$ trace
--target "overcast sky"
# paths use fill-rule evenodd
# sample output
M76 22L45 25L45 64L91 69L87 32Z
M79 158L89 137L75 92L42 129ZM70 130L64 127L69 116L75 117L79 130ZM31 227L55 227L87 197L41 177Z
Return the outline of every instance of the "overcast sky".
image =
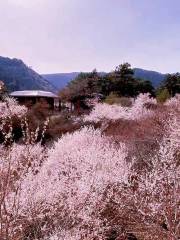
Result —
M111 71L119 64L126 61L130 62L133 67L138 67L165 72L175 72L180 71L180 0L0 0L0 56L20 58L28 65L40 73L72 72L73 71L90 71L95 68L99 71Z

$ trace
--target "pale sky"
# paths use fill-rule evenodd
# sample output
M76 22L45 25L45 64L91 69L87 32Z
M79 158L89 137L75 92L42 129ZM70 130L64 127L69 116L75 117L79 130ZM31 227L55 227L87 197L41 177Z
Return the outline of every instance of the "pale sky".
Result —
M180 0L0 0L0 55L2 56L21 59L39 73L51 73L81 71L92 71L95 67L99 71L111 71L118 65L123 62L130 62L133 67L140 67L146 69L164 72L175 72L180 71Z

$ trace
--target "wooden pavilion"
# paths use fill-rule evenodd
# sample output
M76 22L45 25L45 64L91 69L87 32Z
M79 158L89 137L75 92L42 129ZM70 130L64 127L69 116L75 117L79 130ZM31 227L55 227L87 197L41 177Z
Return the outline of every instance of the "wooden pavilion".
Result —
M50 108L53 109L58 108L59 110L61 105L59 96L51 92L38 90L25 90L23 91L15 91L11 93L10 92L10 96L15 98L21 104L25 104L23 105L29 106L33 105L39 102L47 102L45 103L49 104Z

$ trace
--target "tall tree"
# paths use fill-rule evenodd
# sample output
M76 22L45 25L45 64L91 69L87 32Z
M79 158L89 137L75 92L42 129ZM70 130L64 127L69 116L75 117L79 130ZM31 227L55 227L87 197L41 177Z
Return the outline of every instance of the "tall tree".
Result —
M133 78L134 73L133 69L132 69L130 64L129 63L125 63L116 67L115 71L113 72L112 73L112 79L114 84L113 91L115 92L120 96L134 96L135 94L134 89L135 91L135 82L136 84L134 77Z

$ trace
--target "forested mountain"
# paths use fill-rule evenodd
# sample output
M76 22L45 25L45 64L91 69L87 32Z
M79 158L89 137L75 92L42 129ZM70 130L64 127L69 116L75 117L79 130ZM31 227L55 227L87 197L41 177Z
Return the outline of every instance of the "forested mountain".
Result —
M42 75L42 76L59 89L60 89L64 88L67 84L69 82L78 76L79 72L73 72L71 73L62 73L50 74L46 74ZM156 87L158 87L161 82L165 79L166 74L164 74L154 71L146 70L138 68L134 68L134 75L137 79L138 78L151 81L153 86Z
M21 60L17 59L13 59L2 57L0 57L0 80L2 80L5 84L8 90L8 91L21 90L40 90L51 91L55 92L56 88L50 83L40 75L29 67Z

